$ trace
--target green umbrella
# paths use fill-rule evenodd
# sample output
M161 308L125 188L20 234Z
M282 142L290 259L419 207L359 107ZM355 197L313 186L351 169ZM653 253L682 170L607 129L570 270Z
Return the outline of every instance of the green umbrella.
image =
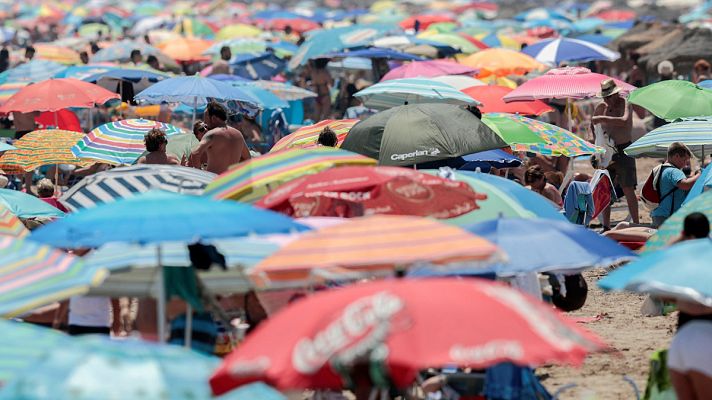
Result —
M380 165L404 166L452 158L482 151L506 147L507 143L483 123L472 113L464 108L455 105L445 104L426 103L401 106L376 114L357 124L352 128L342 145L342 149L353 151L369 157L378 159Z
M655 235L648 239L642 253L654 251L665 247L680 234L683 228L683 223L686 216L694 212L699 212L705 214L709 220L712 220L712 192L704 192L691 201L686 203L671 216L660 226Z
M707 90L696 85L688 81L676 80L669 80L655 83L632 91L629 96L629 101L646 109L658 117L668 121L672 121L679 118L708 116L712 115L712 91Z
M511 145L520 144L545 144L546 140L533 132L530 127L514 119L510 118L508 114L500 113L489 113L482 116L482 122L488 126L506 142Z

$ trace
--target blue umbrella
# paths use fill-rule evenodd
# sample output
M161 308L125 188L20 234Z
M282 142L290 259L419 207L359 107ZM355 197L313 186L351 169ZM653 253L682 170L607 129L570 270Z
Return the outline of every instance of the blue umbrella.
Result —
M252 80L251 79L247 79L236 75L226 74L216 74L214 75L210 75L209 77L216 80L221 81L234 83L235 82L252 82Z
M707 188L712 187L712 164L710 164L706 167L705 167L700 176L695 183L688 193L688 194L683 203L683 205L687 204L707 190Z
M417 61L425 60L423 58L410 54L397 51L392 49L372 47L372 48L363 49L348 51L331 53L323 56L327 58L336 58L357 57L373 59L374 58L380 58L394 60Z
M131 68L114 68L99 72L81 79L88 82L96 83L103 79L107 79L127 81L135 83L145 79L146 80L153 83L158 82L170 77L170 75L157 71L153 71L145 69Z
M373 67L372 60L368 58L356 57L347 57L337 61L335 60L328 63L328 68L343 69L354 70L371 71Z
M354 97L361 98L366 106L372 108L382 110L407 104L430 103L442 103L464 105L478 103L471 97L466 95L450 85L429 79L417 78L405 78L403 79L395 79L381 82L355 93Z
M523 21L540 20L555 19L568 21L571 19L562 12L551 8L546 8L540 7L538 8L534 8L520 13L515 16L515 20Z
M480 167L482 172L488 172L490 168L515 168L521 166L522 162L520 159L500 149L498 149L470 154L462 157L465 163L457 169L473 171Z
M284 108L288 108L290 103L278 97L273 93L256 85L252 85L243 81L234 81L232 84L239 87L256 98L259 102L260 106L267 109Z
M593 31L600 26L605 24L606 22L599 18L584 18L573 22L571 25L572 30L576 32L589 32Z
M19 191L8 189L0 189L0 203L10 210L13 214L20 218L31 218L38 217L57 218L64 217L65 213L34 196Z
M243 54L235 57L229 62L234 74L244 78L253 80L264 79L268 80L285 70L287 62L281 59L271 52L265 52L260 54Z
M705 89L712 89L712 80L705 80L698 83L696 84L699 86Z
M83 65L79 66L71 66L64 69L55 74L52 78L72 78L81 80L87 77L97 74L106 72L115 69L115 67L111 67L95 65Z
M494 243L508 255L509 261L497 270L498 275L513 275L524 272L579 271L586 268L609 265L618 262L635 258L635 254L628 249L613 241L581 226L566 222L538 219L501 218L468 226L465 229Z
M9 69L0 74L0 83L11 82L39 82L50 78L61 71L66 69L66 67L53 61L41 60L32 60L32 61L22 64L14 68Z
M567 38L556 38L543 40L526 47L521 52L530 56L543 63L551 65L557 65L563 62L578 62L598 60L614 61L620 58L620 54L616 52L598 45L583 40Z
M600 46L605 46L609 44L613 39L612 37L601 34L585 34L581 35L575 36L575 39L577 39L585 41L596 44Z
M698 302L710 307L712 306L712 282L708 269L708 264L700 260L709 260L712 255L712 240L707 238L683 242L664 249L645 254L635 261L611 272L598 282L599 286L607 290L627 290L646 293Z

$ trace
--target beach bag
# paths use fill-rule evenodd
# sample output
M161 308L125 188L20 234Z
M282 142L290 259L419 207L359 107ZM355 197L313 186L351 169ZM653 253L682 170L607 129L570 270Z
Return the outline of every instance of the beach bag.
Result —
M668 163L664 163L654 168L646 180L642 188L640 197L644 204L650 208L655 208L668 196L675 192L676 188L667 193L661 195L660 190L662 173L668 168L675 168L674 166Z

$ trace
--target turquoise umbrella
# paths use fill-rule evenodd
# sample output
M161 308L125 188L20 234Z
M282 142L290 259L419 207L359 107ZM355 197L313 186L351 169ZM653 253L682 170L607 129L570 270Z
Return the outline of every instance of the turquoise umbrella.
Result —
M381 82L357 92L353 96L362 100L365 106L375 109L382 110L409 104L432 103L441 103L461 105L479 105L476 100L458 90L452 86L435 80L424 78L405 78L403 79L394 79Z
M625 149L625 153L631 156L637 156L666 157L668 146L674 142L680 142L685 144L698 158L703 159L706 154L712 153L712 117L705 117L701 118L684 118L655 129L647 133Z
M660 249L665 247L681 233L683 227L683 223L686 216L694 212L700 212L706 215L709 220L712 220L712 192L707 191L696 197L691 201L686 203L671 216L660 226L655 235L648 239L643 251L645 253Z
M59 218L64 217L65 213L34 196L19 191L8 189L0 189L0 203L10 210L13 214L20 218L39 218L43 217L50 218Z

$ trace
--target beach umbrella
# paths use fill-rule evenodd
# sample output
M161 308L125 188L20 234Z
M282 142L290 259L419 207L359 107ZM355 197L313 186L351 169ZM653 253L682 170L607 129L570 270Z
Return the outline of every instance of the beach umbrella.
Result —
M29 234L29 230L22 223L17 216L14 215L10 210L3 206L0 206L0 237L4 237L7 236L17 238L19 239L24 237Z
M212 41L188 37L183 37L176 40L172 40L161 43L157 47L167 56L179 62L186 62L186 63L202 61L206 61L209 59L202 54L206 50L213 44Z
M24 87L7 100L0 108L0 113L44 111L56 111L67 108L89 108L103 104L112 99L118 99L118 95L93 84L70 78L62 78L58 79L51 79Z
M499 136L485 125L471 112L458 106L445 104L415 104L395 108L373 115L357 124L352 128L342 145L343 149L357 152L366 156L378 159L380 165L409 165L452 158L491 149L507 147L507 143Z
M616 52L593 43L578 39L566 38L557 38L553 39L546 39L528 46L522 50L522 53L530 55L538 61L545 64L556 66L563 62L582 62L602 60L603 61L614 61L620 58L620 53Z
M24 87L28 86L32 82L8 82L0 84L0 105L5 103L7 100Z
M712 117L701 117L699 118L684 118L662 126L647 133L642 137L634 142L625 149L625 153L632 156L638 156L645 155L666 158L668 146L674 142L679 142L683 143L695 154L701 159L704 159L706 154L712 151Z
M446 76L439 76L431 78L432 80L450 85L461 91L464 89L469 88L475 86L482 86L487 84L477 79L473 78L469 76L461 75L448 75Z
M690 201L686 202L661 225L653 236L649 238L642 252L647 253L662 249L679 236L683 229L683 223L685 218L690 214L694 212L699 212L705 214L708 219L712 220L712 192L704 191Z
M60 70L51 77L54 78L72 78L82 80L87 77L100 73L104 73L113 69L117 68L117 67L98 64L89 64L87 65L77 65L64 68Z
M73 65L81 62L78 52L69 48L48 44L38 43L33 45L36 51L36 55L37 59L51 61L66 65Z
M221 47L229 47L233 55L247 53L261 53L271 49L278 57L292 56L298 50L298 46L292 43L285 41L272 41L263 39L251 38L239 38L235 39L228 39L214 44L202 53L205 55L219 55Z
M167 74L153 69L133 68L113 68L90 75L81 79L81 80L94 83L107 89L112 91L121 92L123 89L121 82L131 83L135 92L139 92L151 85L158 82L171 77Z
M585 34L581 35L577 35L573 38L580 40L596 44L600 46L606 46L613 41L612 37L602 34Z
M256 206L273 210L297 218L314 216L333 217L356 217L375 214L410 215L446 219L456 217L479 208L477 201L486 198L477 193L467 184L429 175L413 170L395 167L345 166L319 172L290 181L277 188L255 203Z
M421 14L417 15L411 16L400 22L400 27L404 29L414 29L417 23L419 27L422 31L423 30L427 29L431 24L445 22L455 22L455 19L451 15L443 14Z
M515 51L519 51L521 48L521 43L510 36L504 34L493 32L488 33L479 33L474 35L474 39L475 38L491 48L500 48L509 49Z
M286 109L290 107L290 105L287 101L280 98L270 91L249 83L253 81L230 81L233 86L238 86L259 101L259 105L264 109L275 109L279 108Z
M503 86L493 85L479 85L460 90L483 104L479 108L484 113L498 112L503 113L509 113L527 115L540 115L554 110L545 103L539 100L521 101L505 103L503 97L514 90Z
M69 109L64 109L53 112L42 112L39 116L35 117L35 122L41 127L47 128L51 127L58 129L76 132L83 132L80 121L76 114Z
M0 205L4 206L13 214L20 218L26 219L33 218L59 218L64 217L65 213L34 196L20 191L9 189L0 189Z
M375 109L383 110L399 106L411 104L432 103L441 103L461 105L478 105L477 101L457 90L453 87L430 79L420 78L405 78L403 79L394 79L381 82L366 88L354 94L354 97L360 98L365 106Z
M67 67L53 61L43 60L36 59L19 65L13 68L11 68L0 74L0 81L4 83L15 82L39 82L53 77L57 74L67 69Z
M589 69L581 67L566 67L553 69L540 76L529 80L503 97L505 102L520 101L527 101L541 99L580 99L594 97L601 91L601 82L612 78L623 94L633 91L635 87L624 82L602 74L592 73Z
M586 353L604 348L603 342L547 305L503 284L479 279L432 278L379 281L359 284L340 289L320 292L294 303L279 314L268 320L235 351L229 355L209 380L215 394L220 394L254 381L262 381L281 389L319 388L340 390L346 383L354 365L364 361L379 378L398 387L407 387L415 380L420 370L445 365L481 369L503 362L533 366L550 363L583 364ZM338 343L328 347L317 347L315 340L328 332L338 331ZM259 369L252 367L257 359L261 364ZM438 293L433 296L423 296L423 293ZM435 325L443 329L435 331L431 327ZM349 329L355 322L359 329Z
M514 18L520 21L543 20L547 19L570 20L570 18L562 12L551 8L537 7L517 14Z
M152 128L157 128L163 131L169 137L183 132L180 128L166 123L142 119L130 119L102 124L79 139L70 151L78 158L87 159L115 165L134 163L145 151L144 137Z
M609 9L597 13L591 16L604 20L608 22L624 22L636 20L637 14L635 11L629 10L613 9Z
M133 50L140 50L143 56L154 55L164 67L171 69L180 69L174 60L157 48L140 41L123 40L114 43L107 47L102 49L91 57L91 61L95 63L111 62L126 63L132 62L130 55Z
M518 75L522 75L534 71L540 71L546 68L545 66L530 56L516 51L500 48L491 48L475 53L460 60L461 64L480 70L479 76L495 75L499 76Z
M234 166L216 178L205 190L204 196L219 199L230 199L245 202L253 202L262 197L278 186L293 179L333 167L349 165L375 165L375 160L348 151L326 147L320 147L311 149L289 149L260 156Z
M100 204L113 202L120 199L132 197L138 194L154 190L193 195L201 195L205 187L215 178L215 174L197 169L172 165L160 165L142 164L131 166L115 168L88 176L72 187L61 196L60 202L72 211L94 207Z
M349 50L341 52L336 52L325 55L325 57L332 58L340 58L355 57L373 59L404 60L402 61L423 61L423 58L410 54L387 48L370 47L370 48L363 49Z
M194 108L207 104L208 99L231 100L257 105L259 101L239 88L233 86L228 83L198 76L182 76L164 80L153 85L140 93L136 96L136 100L143 101L150 104L171 103L175 103L179 102Z
M337 143L336 147L340 147L350 130L360 120L356 119L345 119L343 120L325 120L318 123L300 128L288 135L280 139L270 150L270 153L292 148L310 148L317 147L317 141L320 133L328 126L337 136Z
M495 149L471 154L461 157L464 162L463 166L458 166L457 170L474 171L479 169L483 172L488 172L492 168L516 168L522 165L522 160L507 152L501 149Z
M445 33L427 32L427 31L418 35L418 38L426 39L432 42L440 43L456 49L465 54L470 54L489 47L488 45L476 39L465 34L457 33Z
M199 37L210 38L215 36L215 32L210 25L196 18L188 18L182 17L178 23L174 26L173 31L189 38L194 37Z
M658 117L667 121L672 121L680 118L691 117L703 117L712 115L712 91L707 90L698 86L691 82L679 80L670 80L654 83L635 90L631 92L628 100L633 104L638 105L646 109Z
M300 100L311 97L317 97L317 94L313 92L291 84L273 81L260 80L250 83L270 91L281 99L289 101Z
M303 18L275 18L267 20L261 24L265 29L273 31L285 31L288 27L294 31L301 34L313 30L319 29L322 27L317 22Z
M220 29L217 33L215 37L216 40L225 40L239 38L254 38L260 36L263 32L262 30L254 26L245 24L233 24L224 27Z
M242 54L235 57L229 62L233 70L233 74L244 78L253 80L262 79L270 79L284 71L287 63L272 52L268 51L260 54Z
M381 82L390 80L406 78L419 78L417 77L430 78L440 76L468 74L474 74L476 70L451 61L441 60L432 60L428 61L415 61L408 63L396 68L392 69L381 78Z
M84 133L54 129L52 130L37 130L29 133L14 142L15 150L9 150L0 155L0 168L7 173L15 173L19 174L32 171L44 165L59 164L68 164L84 166L92 163L77 158L71 151L72 146L83 137Z
M558 221L543 219L497 218L465 227L465 229L494 243L509 256L506 262L497 268L497 275L513 275L532 272L552 272L579 273L585 269L596 267L606 267L624 261L628 261L636 257L635 253L614 241L584 227L565 221ZM552 243L556 243L556 251L552 252L546 245Z
M3 266L0 274L0 315L4 318L14 317L38 307L66 299L74 295L80 295L86 293L89 286L100 284L106 276L106 270L102 267L88 267L75 257L41 244L8 236L0 236L0 261Z
M410 216L394 215L375 215L366 217L352 218L342 223L321 228L299 237L283 246L276 252L263 260L248 272L258 287L269 288L304 287L324 281L351 280L361 277L392 276L396 269L408 267L420 263L443 265L454 263L490 263L501 259L498 249L490 243L457 227L436 220Z
M493 130L504 137L508 138L515 133L524 132L533 133L546 142L537 144L517 143L511 138L513 151L523 151L552 156L564 156L569 157L581 155L587 155L604 152L604 149L587 142L573 133L554 125L533 119L514 114L498 113L490 113L483 115L482 121Z

